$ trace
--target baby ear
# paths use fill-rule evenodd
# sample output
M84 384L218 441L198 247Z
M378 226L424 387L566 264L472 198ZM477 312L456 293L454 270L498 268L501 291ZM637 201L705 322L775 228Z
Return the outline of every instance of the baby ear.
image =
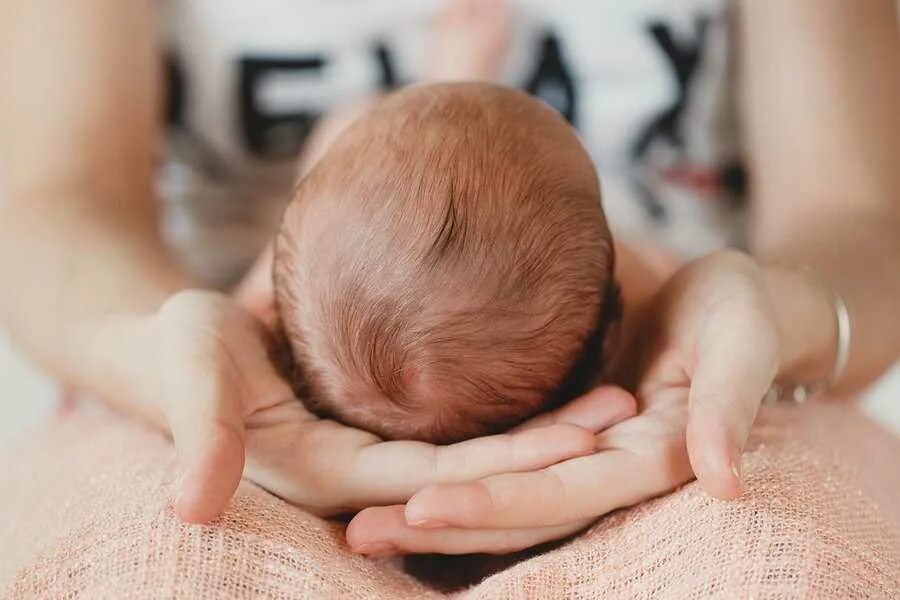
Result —
M232 297L237 304L261 322L269 332L274 332L277 325L277 316L272 275L273 257L273 244L270 242L241 280L232 291Z

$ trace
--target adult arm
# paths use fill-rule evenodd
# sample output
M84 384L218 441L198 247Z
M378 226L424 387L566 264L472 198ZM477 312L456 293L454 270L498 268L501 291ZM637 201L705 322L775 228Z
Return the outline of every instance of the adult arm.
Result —
M764 264L810 268L813 277L842 296L850 310L853 331L849 365L834 391L854 392L873 380L900 356L900 100L900 34L895 3L890 0L797 0L788 2L750 0L740 3L740 22L745 40L742 57L744 122L747 137L755 214L751 232L753 252ZM773 299L780 314L786 354L782 369L794 381L826 378L835 361L834 318L826 297L804 296L804 284L793 285L784 269L773 268L769 274ZM794 277L801 280L810 277L802 273Z
M900 41L895 3L888 0L865 0L849 3L838 0L800 0L789 2L747 0L739 4L743 122L747 140L753 210L751 244L777 332L775 378L789 384L827 381L835 370L838 339L834 294L839 294L848 307L852 331L848 366L828 392L846 394L858 391L896 361L900 353L900 178ZM729 465L736 466L759 405L759 385L748 384L765 365L763 348L750 347L743 372L723 370L712 360L693 382L687 445L694 473L714 495L732 496L735 488L727 483ZM707 345L723 356L740 352L716 340Z
M11 0L0 4L0 162L3 190L0 242L0 303L4 325L33 358L70 386L96 387L89 374L96 366L89 337L98 321L112 311L144 311L156 309L168 295L188 285L189 280L170 258L157 233L158 207L152 188L153 159L158 146L159 73L154 3L105 0L62 4L45 0Z

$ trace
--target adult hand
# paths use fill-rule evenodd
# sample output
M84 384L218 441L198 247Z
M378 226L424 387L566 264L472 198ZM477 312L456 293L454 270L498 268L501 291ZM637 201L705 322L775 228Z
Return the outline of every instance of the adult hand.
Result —
M137 403L149 417L172 434L183 473L175 511L184 521L203 522L218 516L228 504L247 465L246 476L279 497L319 514L331 514L374 505L402 503L418 490L428 486L466 482L501 473L532 470L594 451L593 432L563 422L513 434L490 436L444 447L414 442L384 442L374 435L310 415L275 369L269 357L267 333L263 325L227 296L207 291L185 291L173 296L151 315L110 318L98 343L109 345L111 373L121 388L139 396ZM597 406L587 409L595 431L624 416Z
M740 457L761 400L776 374L780 359L779 330L762 271L750 258L735 252L723 252L695 261L677 272L638 316L639 326L627 337L620 375L631 382L641 407L640 414L596 435L597 453L530 472L494 475L473 483L430 486L415 494L407 504L365 509L351 521L346 536L352 548L362 551L376 547L378 555L396 552L435 552L440 553L509 552L574 533L608 512L667 492L696 475L709 494L730 499L740 495Z

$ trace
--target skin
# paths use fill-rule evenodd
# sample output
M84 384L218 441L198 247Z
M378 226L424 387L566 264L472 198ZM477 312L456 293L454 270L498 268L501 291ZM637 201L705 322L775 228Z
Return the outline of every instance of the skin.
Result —
M0 314L17 343L68 386L92 391L113 404L172 433L184 474L176 510L185 521L206 521L222 512L242 474L290 501L323 514L364 507L347 529L348 541L355 550L374 555L402 552L503 552L568 535L604 513L668 491L695 475L711 495L730 499L740 494L739 459L762 395L773 377L803 381L828 375L834 361L835 330L828 289L841 292L855 322L851 361L836 391L852 393L883 371L900 353L900 248L898 203L900 144L900 50L892 1L751 0L742 4L745 120L754 179L753 257L734 252L716 253L687 265L660 286L626 252L619 266L635 324L643 313L649 326L626 330L640 415L623 421L635 408L621 391L602 387L507 436L479 439L444 449L412 442L382 443L372 435L311 417L289 394L265 357L263 327L226 295L198 289L169 256L155 230L159 208L152 191L153 155L159 147L157 54L152 3L86 0L77 7L43 0L10 0L0 5L0 145L5 191L0 229Z

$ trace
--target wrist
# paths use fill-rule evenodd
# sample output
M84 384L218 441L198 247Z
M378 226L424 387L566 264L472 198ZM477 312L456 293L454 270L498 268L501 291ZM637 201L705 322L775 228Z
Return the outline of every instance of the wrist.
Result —
M102 316L85 320L77 324L77 338L83 341L83 349L79 356L74 355L72 360L74 380L72 384L78 389L101 399L107 404L131 414L148 415L152 413L143 397L151 392L146 373L156 370L148 362L154 355L152 338L149 334L152 313L111 313Z
M776 323L781 343L781 359L777 377L779 381L796 384L826 381L833 374L838 341L833 294L812 274L802 269L779 266L768 266L763 268L763 278L775 312Z

